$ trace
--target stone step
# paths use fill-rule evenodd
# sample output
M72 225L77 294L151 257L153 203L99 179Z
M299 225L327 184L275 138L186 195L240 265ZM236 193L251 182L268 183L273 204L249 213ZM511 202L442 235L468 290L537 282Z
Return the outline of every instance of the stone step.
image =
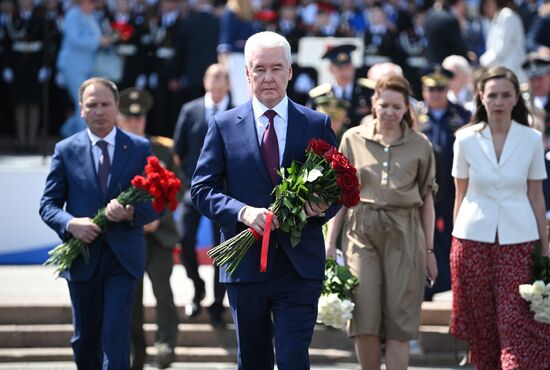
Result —
M39 325L0 325L0 348L20 348L69 347L73 329L71 324L43 324ZM228 325L227 329L214 329L208 324L193 324L188 323L178 325L179 332L177 346L184 347L217 347L226 348L237 347L233 325ZM312 347L322 349L335 349L353 351L353 344L343 331L332 329L317 324L312 341ZM144 328L146 336L146 343L153 345L157 328L156 324L145 324Z
M451 313L452 302L439 302L433 301L435 302L423 302L422 306L421 317L421 325L449 325Z
M27 362L44 361L72 361L72 351L69 347L65 348L52 348L0 348L0 362L19 362L23 361ZM175 351L176 355L176 362L235 362L237 352L235 347L224 348L220 347L176 347ZM310 348L310 358L311 362L320 363L345 362L356 362L355 354L351 351L332 349L322 349ZM154 358L157 350L153 347L148 347L147 351L150 361Z
M72 318L71 307L66 305L2 305L0 308L0 325L19 324L25 325L44 324L72 324ZM184 309L183 305L177 308L180 317L180 321L191 323L209 323L209 315L205 306L197 316L189 320L185 320L183 315ZM156 315L156 310L154 306L144 306L144 319L146 323L154 323ZM233 322L228 308L225 312L225 318L226 322Z
M72 349L68 348L46 348L4 349L0 348L0 362L49 362L72 361ZM203 363L207 362L216 363L224 362L228 363L235 362L236 358L236 348L186 347L178 347L175 349L176 355L176 362L188 362ZM358 363L353 351L347 351L331 349L320 349L310 348L310 358L312 363L320 364L337 363ZM457 362L455 354L451 352L439 353L423 354L413 353L410 357L410 366L430 366L447 367L456 366ZM156 353L155 347L148 347L147 352L151 361Z
M466 342L457 339L450 335L448 325L422 325L418 328L420 332L419 337L419 343L424 352L434 353L435 352L446 352L463 351L467 350L467 346Z
M5 305L0 306L0 325L19 324L29 325L36 324L68 324L72 323L71 312L71 307L66 305ZM451 306L451 302L423 302L422 308L421 325L448 325L450 320ZM206 308L202 309L198 316L190 320L184 320L183 315L184 307L179 305L178 310L181 322L198 323L209 323L209 317ZM154 306L144 306L144 317L146 323L154 323L156 313ZM233 322L228 309L225 313L226 322Z

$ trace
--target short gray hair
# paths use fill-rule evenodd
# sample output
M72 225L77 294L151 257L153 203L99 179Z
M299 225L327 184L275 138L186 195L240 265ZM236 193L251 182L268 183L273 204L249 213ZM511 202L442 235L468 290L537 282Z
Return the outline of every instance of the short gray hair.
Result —
M281 47L284 51L285 57L289 65L291 65L291 50L290 45L286 38L274 32L268 31L264 31L255 34L249 37L245 45L244 51L245 57L245 62L247 66L251 66L250 63L250 59L251 55L254 50L263 49L267 49Z
M442 67L449 70L453 70L455 66L457 68L464 73L469 74L471 73L471 67L467 59L462 56L458 55L450 55L445 58L442 63Z

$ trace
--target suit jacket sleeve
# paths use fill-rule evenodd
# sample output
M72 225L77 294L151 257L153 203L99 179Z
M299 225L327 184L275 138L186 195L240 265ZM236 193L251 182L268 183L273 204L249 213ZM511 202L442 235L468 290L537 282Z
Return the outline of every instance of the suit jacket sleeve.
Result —
M51 169L46 181L44 193L40 201L40 206L39 213L44 222L57 233L62 240L67 238L66 225L73 216L64 210L67 194L67 184L66 169L60 151L59 145L56 145L51 164Z
M193 176L191 188L191 195L193 203L199 212L213 221L224 229L233 234L236 232L238 220L238 213L246 204L223 193L226 162L225 148L221 134L215 118L214 117L209 120L209 125L202 150Z

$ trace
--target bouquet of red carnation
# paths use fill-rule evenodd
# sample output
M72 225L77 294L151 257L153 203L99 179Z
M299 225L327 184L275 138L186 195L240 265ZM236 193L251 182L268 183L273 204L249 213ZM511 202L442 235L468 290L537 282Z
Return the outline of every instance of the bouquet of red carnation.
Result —
M269 209L276 216L280 223L280 229L289 234L291 243L294 248L300 243L302 231L307 222L304 206L306 202L324 202L329 203L336 202L350 208L359 203L359 184L355 168L343 154L322 139L311 139L306 150L306 161L301 166L294 160L288 169L282 168L279 172L282 182L273 189L276 199ZM236 270L241 260L249 249L261 236L253 229L249 228L230 239L211 249L208 254L218 266L228 264L226 270L230 275ZM267 246L269 242L270 228L266 226L264 233L260 266L260 271L265 271L267 260Z
M152 207L159 213L163 211L166 205L170 210L175 210L178 204L177 195L181 187L181 182L171 171L167 170L161 166L157 157L153 156L148 156L145 168L145 177L139 175L134 177L131 182L132 186L123 192L116 198L120 204L124 206L152 200ZM71 238L66 242L56 247L48 252L49 257L44 265L56 265L56 275L63 271L69 269L73 261L81 254L87 264L89 260L89 253L87 244L82 241L75 238ZM94 223L104 230L108 223L107 217L105 215L105 208L101 208L93 219Z

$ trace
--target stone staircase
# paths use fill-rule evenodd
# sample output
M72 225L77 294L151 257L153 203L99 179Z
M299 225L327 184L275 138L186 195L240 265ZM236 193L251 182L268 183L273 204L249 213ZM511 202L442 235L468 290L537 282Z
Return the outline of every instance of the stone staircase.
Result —
M72 334L71 311L69 305L4 305L0 304L0 362L71 361L72 355L70 340ZM205 309L195 320L182 322L179 326L179 334L176 352L177 362L234 362L236 355L236 344L233 325L229 325L226 329L213 329L209 324ZM423 366L450 366L455 364L454 348L464 349L464 345L455 341L448 333L448 325L450 313L450 302L425 302L423 306L419 343L422 351L411 353L411 364ZM315 331L310 351L311 361L318 363L356 362L352 341L347 338L344 332L318 325ZM152 346L156 329L154 322L154 307L145 306L145 329L149 355L154 355L155 348ZM226 322L232 322L229 314ZM183 312L183 308L179 306L179 312Z

